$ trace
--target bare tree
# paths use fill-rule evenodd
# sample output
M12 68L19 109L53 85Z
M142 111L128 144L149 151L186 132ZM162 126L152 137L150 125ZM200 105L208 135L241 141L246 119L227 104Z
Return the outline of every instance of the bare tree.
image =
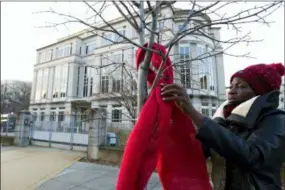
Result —
M95 94L94 95L95 98L99 98L100 99L105 98L109 100L112 100L122 107L123 107L127 110L127 114L122 113L123 115L134 123L135 123L135 119L137 114L137 81L136 70L134 66L131 66L127 64L127 63L123 61L124 62L120 62L114 63L113 61L113 65L108 67L107 68L104 74L108 76L110 76L111 84L110 88L107 84L108 89L104 89L107 88L103 85L102 85L99 93Z
M5 83L1 84L1 95L3 110L5 112L18 112L25 109L27 110L29 108L31 89L31 83L27 82L19 81L11 81L13 82Z
M152 53L159 53L163 58L163 62L157 72L157 76L153 85L154 87L163 72L163 67L168 55L174 57L174 67L182 67L189 64L195 66L194 62L202 63L210 57L216 56L222 54L233 56L249 57L248 53L240 55L233 55L228 53L229 49L237 44L244 43L258 42L250 39L250 33L241 36L243 27L251 23L271 24L266 19L271 14L285 4L281 1L262 3L257 5L242 2L246 5L243 10L227 12L228 8L238 5L238 1L202 3L194 1L187 3L188 9L182 10L175 8L175 1L157 1L155 2L145 1L112 2L102 1L92 4L83 0L83 2L90 14L87 18L82 18L69 13L58 12L51 8L49 10L39 12L58 16L64 20L50 23L43 27L55 27L66 26L72 23L78 23L88 27L86 30L89 34L95 35L109 41L112 44L119 44L128 43L146 50L146 55L143 62L138 69L138 81L137 79L138 90L137 97L138 111L140 111L148 95L148 89L146 83L147 72L149 67ZM187 36L191 36L200 41L205 41L209 40L214 43L214 47L206 50L197 56L193 57L191 56L186 59L181 59L180 55L173 53L172 49L176 44ZM135 30L140 40L130 38L115 27L115 22L121 20L107 20L104 15L111 7L115 7L123 19L127 21L131 28ZM223 25L236 31L237 36L230 39L223 40L218 36L213 33L211 29L215 27L223 27ZM154 42L163 44L168 48L166 56L159 51L155 51L152 47ZM182 23L178 29L173 28L173 26L161 26L160 23L169 21L174 19L178 20ZM171 9L174 13L177 11L185 13L183 14L172 14L166 15L160 14L164 8ZM109 38L105 33L113 33L118 37L117 39ZM145 42L149 43L146 47L142 46ZM202 81L196 81L197 84Z

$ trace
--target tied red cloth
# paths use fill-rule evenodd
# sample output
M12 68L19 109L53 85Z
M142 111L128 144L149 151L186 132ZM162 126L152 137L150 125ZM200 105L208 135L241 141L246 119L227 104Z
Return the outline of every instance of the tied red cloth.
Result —
M171 61L168 56L164 68L163 77L160 78L158 85L154 88L145 104L133 129L128 139L124 152L117 182L116 190L143 190L147 184L147 182L156 167L164 190L212 190L207 171L206 162L200 142L195 138L196 132L191 119L178 108L175 103L167 103L162 100L160 83L173 83L173 69L171 65ZM158 53L153 53L151 60L152 66L157 70L162 62L162 58ZM140 63L144 60L145 52L141 47L136 54L136 63L138 68ZM152 69L148 69L148 85L152 85L156 74ZM161 52L165 55L167 50L161 45L154 43L153 49Z

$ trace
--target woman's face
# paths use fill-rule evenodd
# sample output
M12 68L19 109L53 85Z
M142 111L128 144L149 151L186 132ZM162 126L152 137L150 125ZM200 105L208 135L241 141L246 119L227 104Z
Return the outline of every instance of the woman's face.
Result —
M229 86L228 96L228 100L230 103L239 102L243 102L248 100L257 95L255 93L252 89L247 82L242 79L238 77L235 77L232 81L230 87Z

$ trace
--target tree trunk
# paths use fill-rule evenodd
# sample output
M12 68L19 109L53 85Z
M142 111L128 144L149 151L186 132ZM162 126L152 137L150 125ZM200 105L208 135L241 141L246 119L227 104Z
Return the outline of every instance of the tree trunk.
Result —
M144 64L140 64L142 65L138 68L138 85L137 104L137 114L138 116L144 104L145 100L147 96L147 83L146 78L147 74L147 70L144 70L142 66ZM145 35L144 22L143 24L144 18L144 1L140 1L140 31L139 35L140 41L140 45L143 45L145 42Z

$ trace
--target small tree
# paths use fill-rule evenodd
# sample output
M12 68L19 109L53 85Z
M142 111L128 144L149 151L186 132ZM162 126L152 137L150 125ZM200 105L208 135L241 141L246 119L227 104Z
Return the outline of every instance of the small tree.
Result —
M173 31L172 28L163 28L163 31L167 31L167 40L161 41L161 28L158 26L159 22L174 19L178 15L160 15L162 9L166 7L175 11L175 1L160 1L152 2L148 1L110 2L105 1L97 2L93 4L83 1L84 4L91 15L86 18L79 17L71 13L68 14L55 11L51 8L46 11L42 11L39 13L47 13L58 16L64 19L62 22L50 23L44 27L53 27L66 26L71 23L78 23L88 27L87 32L91 33L104 39L109 40L111 44L128 43L146 50L146 55L144 61L140 66L138 70L138 77L137 84L138 88L137 95L137 107L139 113L148 95L148 90L146 82L147 71L150 65L151 56L154 52L160 54L163 58L164 62L157 72L157 76L153 85L154 87L163 72L162 68L168 55L175 56L175 54L170 54L172 48L181 40L185 37L190 35L200 40L211 40L216 46L210 50L207 50L196 57L190 57L185 60L174 61L175 67L186 65L198 60L202 63L207 58L221 54L225 54L233 56L239 56L246 57L250 54L236 55L232 55L227 52L230 48L240 43L244 43L257 42L250 39L250 33L241 36L240 33L246 24L254 23L269 24L266 20L267 17L283 5L283 1L262 3L255 5L248 3L245 9L234 12L227 12L227 8L238 5L238 1L202 3L194 1L184 4L189 7L184 15L179 18L183 23L178 31ZM138 34L139 40L132 39L122 33L111 24L104 16L106 12L112 5ZM236 31L238 35L230 39L222 40L217 36L212 34L209 29L218 26L226 26ZM159 51L155 51L152 47L154 42L163 43L168 49L166 56ZM119 38L124 40L124 42L108 38L105 34L106 32L115 33ZM144 42L148 43L147 47L143 47ZM203 20L197 18L203 16ZM123 98L119 98L123 102Z
M97 98L104 98L115 101L117 104L125 108L126 109L128 114L123 114L134 123L135 123L135 119L137 114L137 82L136 69L132 66L127 63L123 60L120 62L113 62L112 61L113 65L106 68L104 73L106 76L110 76L111 84L112 84L107 91L104 89L102 89L102 84L101 87L100 91L98 94L94 94L96 99Z

